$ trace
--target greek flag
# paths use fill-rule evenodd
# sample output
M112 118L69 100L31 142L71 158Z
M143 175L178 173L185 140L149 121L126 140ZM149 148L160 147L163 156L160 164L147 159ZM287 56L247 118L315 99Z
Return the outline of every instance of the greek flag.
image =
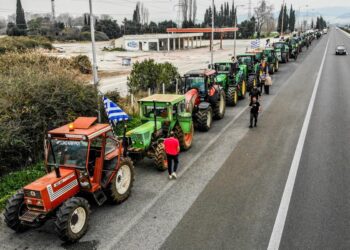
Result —
M261 40L257 39L253 41L251 41L251 47L252 49L256 49L260 47L260 41Z
M126 121L130 119L128 115L115 103L113 102L109 99L105 97L103 97L103 100L106 112L108 116L108 119L112 122L117 123L122 121Z

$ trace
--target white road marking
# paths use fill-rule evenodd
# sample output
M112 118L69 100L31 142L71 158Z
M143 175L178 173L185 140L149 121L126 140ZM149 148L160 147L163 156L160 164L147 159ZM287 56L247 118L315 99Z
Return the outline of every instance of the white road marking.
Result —
M268 246L268 250L275 250L279 249L280 243L282 236L287 215L292 194L299 165L309 125L316 97L317 92L321 77L328 49L329 41L328 37L326 48L321 64L312 94L307 111L302 128L298 141L286 184L284 190L275 222Z
M116 236L109 242L108 249L111 249L113 245L120 241L120 240L132 227L136 225L141 218L148 212L163 195L168 192L168 190L177 182L169 182L150 202L132 219L130 221L126 226L122 227ZM183 169L178 175L178 178L185 174L188 168L194 164L200 158L218 139L222 134L225 131L249 108L249 105L240 111L230 122L226 124L226 126L209 141L205 147L203 147L201 151L196 154L192 159Z

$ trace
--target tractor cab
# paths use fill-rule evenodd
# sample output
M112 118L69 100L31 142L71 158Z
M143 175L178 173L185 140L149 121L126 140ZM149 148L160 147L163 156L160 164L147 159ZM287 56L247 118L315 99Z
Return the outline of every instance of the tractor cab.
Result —
M279 61L284 63L288 61L289 49L289 47L287 43L282 41L278 42L275 42L273 45L273 46L275 50L276 56Z
M274 74L279 68L279 61L278 59L274 48L265 48L263 51L264 57L269 67L269 72L270 74Z
M10 208L5 211L5 221L10 228L16 231L20 231L24 228L41 226L52 215L56 220L56 230L63 241L74 242L85 234L90 211L88 202L82 194L91 195L98 205L102 205L107 199L116 203L120 203L127 199L130 194L134 175L132 162L128 159L122 157L123 151L121 144L113 135L111 125L96 123L97 117L79 117L74 122L52 130L48 132L46 156L45 162L47 174L26 186L7 201Z
M184 76L184 84L183 88L185 93L191 90L197 90L202 101L203 100L207 98L209 90L215 83L215 80L216 72L217 71L208 69L209 70L203 69L205 70L195 70L187 72Z

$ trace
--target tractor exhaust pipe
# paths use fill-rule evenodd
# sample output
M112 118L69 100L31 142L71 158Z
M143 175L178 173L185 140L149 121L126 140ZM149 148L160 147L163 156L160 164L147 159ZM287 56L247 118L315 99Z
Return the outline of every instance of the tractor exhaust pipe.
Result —
M59 166L56 161L56 158L54 153L52 143L50 138L49 140L50 146L53 159L55 165L54 170L55 170L56 178L60 178L61 176Z
M154 113L154 124L155 122L154 135L155 135L157 131L157 116L156 107L156 103L157 102L153 101L153 105L154 111L153 109Z

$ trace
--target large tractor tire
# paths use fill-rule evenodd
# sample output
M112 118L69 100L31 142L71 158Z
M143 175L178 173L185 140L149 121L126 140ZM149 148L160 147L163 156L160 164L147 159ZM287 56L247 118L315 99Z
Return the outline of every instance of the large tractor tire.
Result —
M238 96L237 89L234 87L229 87L227 92L226 99L226 103L230 106L236 106L238 101Z
M281 58L282 57L281 63L282 62L283 63L287 63L287 55L286 54L282 54Z
M241 94L239 98L242 100L245 99L247 91L247 86L245 80L243 80L241 86Z
M279 62L280 61L276 60L275 72L278 72L279 68Z
M56 231L59 237L62 241L69 242L75 242L84 236L87 231L88 227L88 223L91 211L90 210L90 206L87 200L81 197L74 197L65 201L58 210L56 214L57 218L55 224Z
M275 65L271 64L273 65L269 67L269 74L272 75L275 73Z
M195 118L197 125L198 129L202 131L209 131L212 125L213 117L213 112L211 107L208 107L208 108L204 110L200 110L195 114Z
M4 213L5 221L8 227L17 232L21 232L28 228L25 225L21 224L19 217L24 214L27 210L27 208L24 202L24 193L22 189L21 191L19 191L15 194L7 201Z
M175 126L174 131L176 138L178 138L178 139L180 143L181 149L185 151L189 149L192 145L194 131L194 127L193 124L192 124L190 133L184 134L180 126L179 125Z
M257 85L257 81L255 76L254 75L250 75L248 78L248 82L247 89L249 93L253 87Z
M109 185L108 190L106 190L106 193L110 201L114 203L119 204L125 201L130 195L133 185L135 176L135 172L133 163L130 158L122 158L119 169L111 181Z
M168 169L167 156L165 150L164 144L163 143L159 143L155 151L154 162L155 160L155 167L160 171L164 171Z
M221 89L219 93L220 97L218 101L212 104L213 106L213 114L214 119L219 120L223 118L225 114L226 106L226 99L225 92L222 90Z

